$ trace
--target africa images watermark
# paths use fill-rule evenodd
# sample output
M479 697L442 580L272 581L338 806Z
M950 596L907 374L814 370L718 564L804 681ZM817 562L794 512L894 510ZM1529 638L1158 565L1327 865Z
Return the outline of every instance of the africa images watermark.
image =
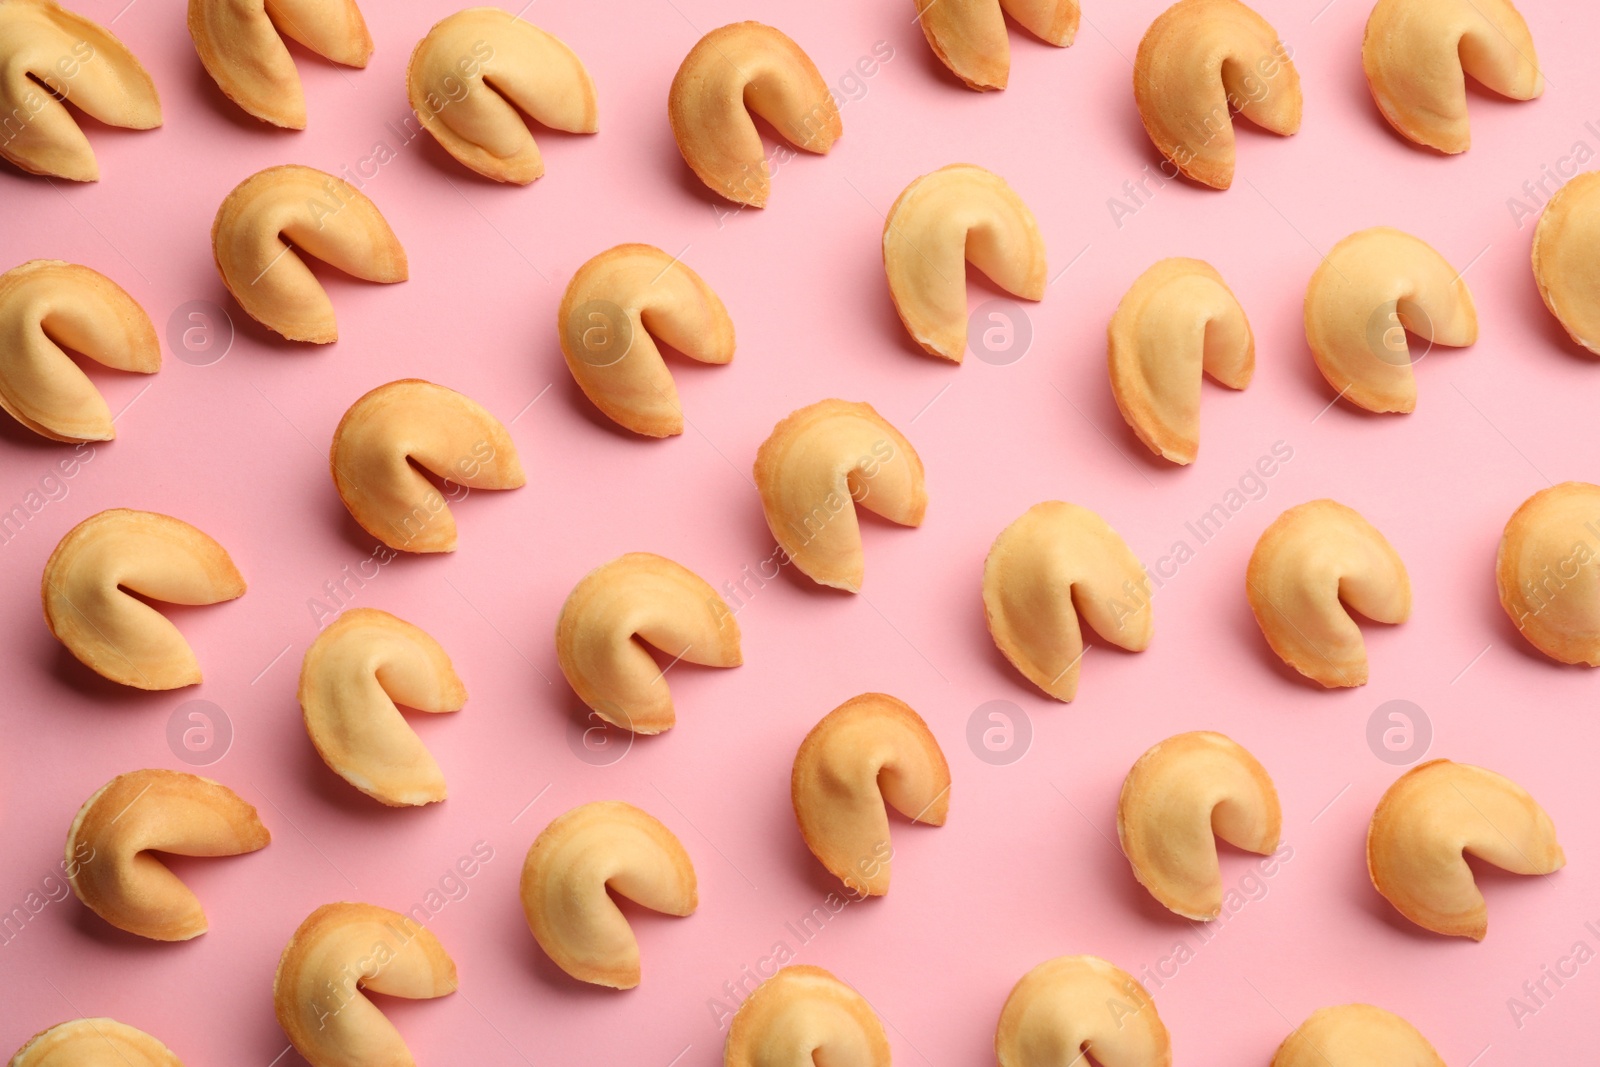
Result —
M1574 541L1567 554L1554 562L1545 562L1536 578L1522 578L1519 589L1528 607L1514 620L1519 631L1524 630L1529 620L1542 613L1558 602L1568 586L1577 581L1585 568L1600 559L1600 551L1585 537ZM1600 527L1595 519L1586 522L1583 529L1600 543ZM1586 590L1591 586L1586 582L1581 588Z
M177 758L192 766L199 767L208 766L221 760L230 750L234 735L231 718L222 707L211 701L195 698L178 705L169 716L165 732L169 748Z
M1506 207L1518 230L1524 229L1530 219L1536 219L1543 208L1568 180L1578 175L1587 163L1596 157L1597 151L1588 138L1593 138L1594 144L1600 144L1600 120L1590 120L1584 124L1584 130L1588 137L1582 137L1575 141L1565 153L1556 157L1553 161L1542 163L1536 176L1522 183L1519 194L1507 198Z
M881 39L874 44L870 52L858 58L855 64L836 79L836 84L830 87L830 96L834 107L830 109L819 103L793 122L788 133L797 143L809 143L827 121L832 110L841 113L849 103L863 101L869 93L868 80L876 76L896 55L893 45ZM782 166L797 157L797 150L781 141L764 160L767 180L774 177ZM727 193L732 199L742 200L735 192L742 184L744 194L749 195L762 184L747 164L740 179L726 182ZM730 210L717 203L710 205L717 220L717 228L722 229L727 218L741 213L747 205L742 202Z
M383 932L355 959L342 965L332 976L323 980L310 1005L316 1010L319 1029L325 1029L329 1021L360 996L360 984L375 977L391 962L450 904L464 900L470 893L470 881L496 856L493 848L486 840L478 840L425 891L422 900L383 925Z
M798 918L784 923L782 936L751 964L742 965L736 977L723 983L719 995L707 997L706 1006L718 1031L725 1030L741 1004L766 980L771 978L796 958L800 950L814 941L849 905L868 898L865 881L858 884L852 879L844 879L845 892L829 892L820 904ZM894 856L890 842L880 839L867 855L857 860L856 869L864 881L872 879Z
M439 85L439 91L428 90L423 99L423 110L411 109L398 119L385 122L386 136L373 142L367 153L354 163L341 166L335 174L359 192L378 175L384 166L398 158L400 151L421 136L430 122L437 121L446 109L467 99L480 82L475 82L482 69L495 55L494 48L481 38L453 65L456 73L444 76ZM322 186L328 200L310 199L307 205L312 219L320 231L329 219L339 213L351 201L331 179Z
M194 299L177 306L169 316L167 324L167 339L170 351L183 363L199 367L209 366L223 359L231 349L235 333L231 316L219 305L209 300Z
M801 549L812 543L833 520L847 509L864 503L870 495L871 483L881 472L884 466L897 458L896 446L887 439L878 439L860 458L851 472L846 494L831 489L826 497L801 519L790 521L791 534L797 538L796 548ZM711 602L720 619L724 615L737 615L769 583L779 576L782 567L792 562L792 552L779 544L766 558L742 567L737 579L724 581L720 590L721 597Z
M1208 922L1190 922L1193 937L1178 937L1166 953L1140 970L1125 990L1127 1001L1109 1000L1106 1007L1118 1029L1145 1007L1143 990L1158 991L1177 978L1183 967L1198 957L1199 952L1218 938L1231 921L1249 906L1263 901L1270 895L1270 881L1295 857L1294 848L1284 842L1272 853L1257 859L1235 885L1224 892L1219 914Z
M69 482L81 472L82 468L92 461L96 453L94 444L80 441L71 454L50 465L32 488L28 489L14 505L0 512L0 546L7 546L25 530L34 517L50 505L64 500L70 492Z
M96 851L89 842L78 841L72 855L63 857L52 870L43 876L37 886L29 889L24 895L20 903L0 914L0 947L6 947L16 940L38 915L53 903L59 903L72 894L71 883L81 869L96 858Z
M84 38L74 43L68 52L64 53L46 70L29 69L26 73L32 75L36 82L19 71L20 83L26 90L16 106L0 120L0 132L6 145L20 136L45 107L52 96L65 100L70 99L71 82L82 72L85 65L95 60L97 54L92 44ZM41 94L37 87L41 84L50 94Z
M355 601L358 593L382 573L381 568L397 558L397 551L379 543L374 545L371 553L354 564L343 564L337 577L324 581L322 588L323 596L307 598L307 606L313 621L319 630L324 628Z
M1537 976L1522 983L1518 994L1506 998L1506 1007L1517 1030L1523 1029L1528 1019L1548 1008L1553 1000L1567 984L1578 976L1581 968L1596 957L1596 952L1590 943L1589 938L1600 940L1600 923L1593 920L1583 923L1586 936L1576 940L1567 951L1551 962L1540 966Z
M1196 141L1178 143L1171 158L1163 158L1153 171L1149 164L1143 167L1137 180L1131 179L1123 183L1120 194L1107 198L1106 206L1111 219L1118 231L1124 227L1128 218L1136 214L1151 202L1156 192L1178 178L1184 167L1224 129L1231 129L1232 114L1265 99L1270 93L1270 82L1293 57L1293 50L1279 41L1272 52L1258 60L1253 71L1246 71L1239 86L1240 94L1227 89L1225 102L1201 118L1191 131Z
M471 494L470 480L477 477L481 470L496 458L496 450L488 440L481 439L472 446L467 455L462 456L449 466L449 474L442 475L445 492L441 492L430 485L428 493L400 518L390 520L391 526L401 544L408 544L427 530L428 524L446 511L448 503L459 503Z
M1031 718L1020 705L1006 699L995 699L981 704L969 715L966 732L969 749L981 761L992 766L1005 766L1018 762L1029 750L1033 736Z
M1365 735L1369 749L1377 758L1393 766L1410 766L1420 761L1430 749L1433 736L1432 720L1419 705L1405 699L1395 699L1384 702L1374 709L1367 721Z
M1269 493L1269 481L1294 457L1294 448L1285 441L1279 440L1240 475L1235 484L1227 489L1219 499L1195 518L1184 523L1184 532L1153 565L1144 565L1145 581L1139 584L1131 580L1124 583L1121 597L1113 598L1110 605L1119 628L1124 621L1147 606L1154 593L1176 577L1182 568L1196 557L1200 549L1220 535L1229 522L1250 504L1264 499Z

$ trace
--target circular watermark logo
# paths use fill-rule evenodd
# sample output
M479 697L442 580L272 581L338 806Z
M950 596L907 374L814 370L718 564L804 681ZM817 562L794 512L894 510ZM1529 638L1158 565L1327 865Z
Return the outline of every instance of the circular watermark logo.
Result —
M1366 737L1369 748L1380 760L1395 766L1408 766L1421 760L1428 752L1432 739L1431 720L1420 706L1408 700L1392 700L1379 705L1367 720Z
M575 354L582 362L595 367L606 367L618 363L628 354L633 338L633 327L631 318L621 307L608 300L595 299L582 303L571 312L568 328L575 341Z
M1023 708L1008 700L993 700L980 705L970 714L966 732L969 749L983 762L997 766L1009 765L1021 760L1031 746L1032 734L1031 719Z
M584 708L581 716L569 717L567 736L568 747L579 760L592 766L610 766L624 758L631 749L635 735L629 730L616 724L593 709ZM609 718L625 723L630 721L626 713L619 707L608 705L606 710Z
M999 366L1015 363L1027 353L1033 337L1031 319L1023 307L1014 301L999 298L989 300L978 306L969 316L967 336L968 347L974 356L987 363Z
M167 338L170 351L181 361L194 366L207 366L219 361L230 351L234 336L233 322L225 309L212 302L204 300L192 300L181 305L172 312L167 324Z
M1408 338L1406 325L1402 321L1395 304L1385 303L1374 309L1367 323L1366 332L1367 347L1380 361L1393 366L1403 366L1420 362L1431 352L1433 331L1431 319L1423 308L1415 304L1409 305L1407 317L1411 320L1412 333L1425 340L1420 348L1413 348Z
M185 702L174 709L167 723L166 734L170 749L180 760L192 766L208 766L221 760L231 748L234 732L231 720L223 708L211 701L196 699Z

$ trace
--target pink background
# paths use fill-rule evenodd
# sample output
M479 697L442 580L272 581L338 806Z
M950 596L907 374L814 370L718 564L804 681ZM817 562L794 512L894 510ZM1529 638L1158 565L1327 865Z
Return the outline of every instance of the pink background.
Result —
M236 733L226 757L203 769L257 806L275 840L249 857L174 863L207 906L212 931L189 944L158 944L116 932L71 898L49 905L0 951L0 1052L63 1018L107 1014L159 1034L188 1064L267 1064L286 1049L269 997L280 948L313 907L346 898L407 910L481 841L495 856L429 924L460 965L461 993L435 1002L387 1004L420 1064L719 1063L723 1036L707 1003L780 942L857 986L885 1019L898 1063L986 1063L1000 1004L1025 970L1055 954L1097 953L1138 974L1187 942L1194 956L1153 989L1182 1064L1259 1063L1315 1007L1363 999L1405 1014L1455 1066L1579 1061L1597 1029L1600 963L1585 967L1519 1028L1506 1001L1581 941L1598 949L1600 820L1593 801L1596 675L1549 662L1521 641L1496 602L1491 564L1504 521L1527 495L1562 479L1598 480L1592 363L1543 310L1528 267L1531 218L1519 225L1507 202L1583 143L1600 150L1600 75L1592 4L1533 0L1524 6L1549 83L1542 100L1517 105L1472 92L1473 150L1444 159L1399 141L1374 109L1359 64L1366 0L1258 4L1291 47L1305 87L1305 124L1292 140L1241 130L1237 184L1226 194L1171 182L1118 227L1106 202L1157 162L1131 100L1129 60L1163 0L1088 5L1076 45L1062 52L1015 33L1010 90L982 96L962 89L932 58L907 2L752 5L723 0L542 0L526 16L571 44L599 86L600 135L537 134L549 173L527 189L477 179L426 138L397 146L408 52L449 4L366 4L377 51L366 71L342 70L297 51L311 117L302 134L269 129L227 104L202 70L173 0L81 0L140 56L161 90L166 125L146 134L89 126L103 180L83 187L0 170L0 268L41 256L90 264L129 289L161 329L188 300L221 304L238 332L225 359L206 367L168 358L153 380L97 372L120 431L0 551L0 602L13 622L3 655L0 909L12 909L56 871L67 826L81 802L110 776L145 766L186 769L166 741L173 709L198 697L223 708ZM582 763L568 745L579 707L556 667L551 636L561 602L581 574L629 549L665 553L720 586L773 553L749 472L757 445L792 408L831 396L868 401L910 437L926 464L931 505L921 530L867 521L865 592L851 598L782 576L741 608L746 666L732 671L673 667L679 726L604 767ZM337 418L367 388L410 375L465 391L511 425L530 484L457 504L458 553L394 561L353 597L422 625L449 650L472 695L464 712L414 722L453 786L449 801L421 810L386 810L325 769L304 734L294 694L299 661L317 630L308 602L373 551L335 497L324 457ZM1155 644L1138 657L1095 646L1070 707L1044 699L1002 661L983 627L978 576L991 539L1033 502L1066 498L1098 510L1151 566L1278 441L1294 455L1157 594ZM1486 943L1435 937L1401 920L1367 882L1362 845L1371 808L1400 771L1368 750L1368 716L1394 698L1416 702L1432 722L1432 755L1485 765L1527 786L1553 816L1571 863L1552 878L1483 877L1492 922ZM1031 315L1033 347L1019 363L952 366L919 355L894 317L879 258L881 214L910 179L956 160L1003 174L1038 216L1059 277ZM90 675L48 635L37 605L38 574L57 539L88 514L118 505L173 513L219 538L251 582L241 601L174 612L207 677L190 691L141 694ZM1253 751L1276 779L1293 856L1209 943L1146 896L1113 843L1116 791L1135 757L1172 732L1221 729ZM207 243L215 207L244 176L279 162L355 168L381 139L397 152L364 186L408 249L411 280L389 288L328 276L342 340L325 348L284 343L249 320L223 291ZM665 118L666 87L700 33L749 16L776 23L806 49L833 86L882 41L894 54L842 110L846 134L832 155L783 165L768 210L728 214L681 163ZM848 907L805 945L787 927L837 889L802 845L789 807L789 763L802 736L826 711L862 690L891 691L922 712L946 751L955 781L947 827L894 826L895 883L889 897ZM648 241L682 257L720 293L738 326L738 358L725 369L674 363L690 431L662 443L619 432L588 406L562 366L553 317L566 280L587 257L622 241ZM1415 415L1377 418L1334 405L1302 339L1301 293L1321 254L1350 231L1381 223L1415 232L1466 273L1483 325L1477 345L1424 360ZM526 930L515 891L525 849L561 810L602 797L636 802L673 828L696 861L702 905L688 920L634 914L645 980L626 994L579 985L549 964ZM1297 680L1267 650L1243 597L1242 572L1257 535L1284 507L1326 495L1354 506L1385 532L1409 566L1417 606L1407 625L1366 628L1373 682L1325 693ZM1187 470L1152 461L1117 415L1104 372L1104 327L1121 293L1150 262L1174 254L1209 259L1235 289L1257 333L1259 370L1246 393L1205 388L1201 459ZM989 700L1013 701L1032 719L1032 750L1008 767L982 763L966 743L968 717ZM0 506L16 504L69 452L0 424ZM1255 858L1227 853L1223 877L1236 886Z

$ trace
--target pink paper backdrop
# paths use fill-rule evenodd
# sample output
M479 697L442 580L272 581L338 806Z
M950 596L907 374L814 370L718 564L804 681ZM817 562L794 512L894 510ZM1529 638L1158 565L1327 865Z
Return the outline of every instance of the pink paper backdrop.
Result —
M1169 182L1119 221L1107 202L1158 164L1131 100L1130 57L1163 0L1087 5L1077 44L1063 52L1014 33L1011 87L1001 95L966 92L933 60L907 2L771 5L715 0L540 0L525 13L581 55L600 90L599 136L538 135L549 173L529 189L478 180L425 137L402 144L405 59L448 4L366 4L377 51L366 71L341 70L297 51L311 118L305 133L271 130L228 105L199 66L176 0L81 0L139 55L160 86L166 125L144 134L89 125L103 180L83 187L0 170L0 268L41 256L90 264L128 288L162 330L188 301L219 304L237 331L225 358L204 367L168 355L154 379L97 372L120 434L65 481L47 477L68 452L0 419L0 507L45 502L0 548L6 699L0 705L0 910L51 892L72 814L111 775L143 767L190 768L169 744L168 721L188 700L212 701L232 724L231 748L204 769L259 807L274 843L245 858L174 863L208 908L210 933L177 946L121 935L69 897L49 904L0 946L0 1052L65 1017L107 1014L157 1033L190 1064L264 1065L287 1048L270 1006L271 975L290 932L318 904L352 898L400 909L445 900L430 924L461 968L458 996L387 1006L421 1064L612 1062L698 1067L721 1062L717 999L784 947L859 987L885 1020L899 1064L987 1063L999 1006L1025 970L1059 953L1097 953L1147 978L1183 1064L1265 1063L1281 1037L1318 1005L1371 1000L1413 1020L1453 1065L1587 1062L1596 1027L1600 966L1563 963L1579 942L1598 948L1595 674L1550 663L1522 641L1497 605L1491 564L1504 520L1528 494L1563 479L1598 480L1594 366L1543 310L1528 265L1534 201L1522 187L1600 150L1599 15L1589 3L1528 0L1548 92L1526 105L1472 93L1473 150L1445 159L1403 144L1376 113L1359 66L1366 0L1261 0L1305 83L1304 130L1290 140L1241 130L1237 184L1226 194ZM671 670L680 725L599 766L574 754L579 705L557 671L551 637L561 601L583 572L629 549L665 553L722 587L774 551L749 474L757 445L792 408L829 396L867 400L910 437L926 463L931 505L921 530L866 522L867 584L855 598L780 576L743 602L744 668ZM472 695L461 714L413 721L451 780L451 799L421 811L382 809L326 770L303 733L294 685L326 589L374 552L333 493L324 457L337 418L367 388L410 375L465 391L511 425L530 484L458 504L459 552L387 563L349 598L420 623L449 650ZM1483 874L1492 926L1484 944L1432 936L1402 921L1368 884L1362 843L1373 804L1401 770L1368 747L1368 719L1389 700L1413 701L1432 728L1429 754L1488 766L1527 786L1554 817L1571 863L1548 879ZM1038 216L1057 278L1031 317L1032 346L1017 363L952 366L919 355L893 314L879 258L882 213L911 178L959 160L1002 173ZM38 574L57 539L88 514L115 506L161 510L196 524L226 544L251 584L239 602L173 612L206 670L195 690L143 695L90 675L49 636L37 605ZM1032 503L1054 497L1095 508L1153 568L1182 540L1195 552L1156 593L1157 638L1143 656L1095 647L1070 707L1041 698L992 649L978 599L982 559L994 535ZM648 241L682 257L721 294L738 326L738 358L725 369L674 364L690 431L662 443L621 433L592 411L562 367L553 317L567 278L590 255L622 241ZM390 288L328 276L342 340L327 348L286 344L251 322L224 293L207 244L216 205L247 174L284 161L358 172L408 250L411 280ZM955 776L947 827L894 826L895 884L888 898L847 906L806 942L791 927L836 889L800 842L789 805L789 763L809 726L851 694L894 692L929 720ZM1205 934L1164 911L1137 886L1113 841L1116 791L1135 757L1172 732L1224 730L1259 756L1280 789L1292 859L1253 881L1254 857L1225 855L1225 881L1251 893L1247 905ZM515 889L525 849L556 813L602 797L636 802L675 830L696 861L702 906L683 921L631 911L643 947L644 984L624 994L581 986L552 967L526 932ZM1415 232L1463 269L1480 308L1481 340L1422 362L1416 414L1375 418L1331 402L1300 329L1302 291L1321 254L1350 231L1381 223ZM801 43L844 100L845 136L833 154L782 165L768 210L730 213L682 165L665 118L666 87L701 33L743 17L774 22ZM1259 532L1286 506L1326 495L1353 505L1385 532L1409 566L1417 607L1405 626L1366 628L1373 682L1329 693L1299 682L1267 650L1243 597L1242 571ZM1187 470L1151 461L1117 414L1104 373L1104 327L1123 290L1157 257L1195 255L1216 264L1246 307L1258 340L1258 375L1244 394L1206 387L1201 458ZM1031 724L1031 747L1010 765L981 761L966 738L975 708L1009 700ZM1184 526L1242 485L1245 502L1204 545ZM459 886L445 876L476 845L494 858ZM1548 967L1571 974L1534 1001L1521 988ZM1259 483L1246 476L1274 447L1293 454ZM848 73L874 52L893 56L857 82Z

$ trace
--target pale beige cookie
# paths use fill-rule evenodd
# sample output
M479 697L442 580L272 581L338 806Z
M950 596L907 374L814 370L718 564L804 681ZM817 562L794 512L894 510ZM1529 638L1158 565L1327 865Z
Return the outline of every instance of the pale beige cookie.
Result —
M807 965L784 966L743 1000L731 1021L725 1045L724 1067L805 1067L824 1064L833 1067L891 1067L891 1050L882 1024L866 999L825 969Z
M1121 414L1138 437L1155 454L1178 464L1193 463L1199 449L1201 384L1205 376L1229 388L1242 390L1249 384L1255 367L1255 343L1245 312L1218 272L1203 260L1172 258L1159 261L1142 274L1123 297L1108 326L1108 369L1113 394Z
M1411 616L1411 587L1403 560L1380 532L1352 508L1325 498L1286 509L1262 534L1247 565L1246 593L1255 618L1273 652L1296 671L1328 688L1364 685L1370 676L1364 641L1352 611L1373 622L1400 624Z
M1077 0L914 0L924 35L938 59L969 88L980 91L1005 89L1009 79L1010 51L1006 20L1007 16L1041 40L1061 48L1072 45L1079 27L1081 9Z
M1033 968L1016 984L1003 1007L994 1039L999 1067L1080 1067L1091 1062L1099 1067L1171 1067L1171 1040L1148 991L1133 976L1100 958L1088 955L1056 957Z
M1513 100L1530 100L1543 94L1544 80L1526 22L1509 0L1378 0L1369 16L1363 40L1362 61L1369 88L1381 113L1395 130L1414 143L1452 154L1466 151L1471 143L1465 75L1469 74L1487 89Z
M671 728L676 722L674 705L664 672L644 645L650 645L672 660L716 667L736 667L742 663L739 626L723 600L707 582L676 562L651 553L634 552L609 562L588 573L571 591L558 617L555 642L558 662L564 676L583 702L604 720L634 733L655 734Z
M417 379L402 379L373 389L348 408L335 431L330 449L330 468L339 496L352 516L367 532L395 550L420 553L453 552L457 544L456 524L445 498L419 467L446 481L451 490L515 489L527 482L513 441L504 425L477 402L448 388Z
M1219 732L1197 731L1173 736L1153 746L1138 759L1124 780L1118 804L1117 837L1138 881L1166 908L1185 918L1208 921L1220 915L1224 895L1216 843L1217 838L1245 851L1270 856L1279 846L1282 822L1281 806L1273 783L1264 768L1247 750Z
M1547 656L1562 663L1600 666L1600 486L1582 482L1565 482L1540 491L1524 502L1507 522L1497 551L1496 582L1502 606L1525 638Z
M960 363L965 355L968 336L966 268L969 261L1001 288L1025 300L1041 301L1047 286L1046 248L1034 216L1018 194L997 174L970 164L952 164L914 180L902 192L887 214L882 239L884 265L892 300L907 331L927 353Z
M887 808L891 807L914 823L943 826L948 814L951 779L945 755L924 720L904 702L883 693L868 693L850 699L820 720L803 741L794 760L791 779L791 800L803 839L816 858L856 896L887 894L890 884L892 849Z
M9 1060L9 1067L184 1067L177 1056L156 1038L132 1026L104 1017L77 1019L61 1023L35 1035Z
M114 281L87 267L54 260L31 260L0 275L0 406L25 427L47 438L64 442L112 440L115 436L112 414L93 382L67 353L68 348L114 370L151 375L161 368L160 340L145 310Z
M1001 653L1030 681L1053 698L1069 703L1076 694L1081 661L1086 651L1079 615L1101 639L1130 652L1144 651L1154 636L1151 591L1142 564L1123 540L1101 517L1084 507L1059 501L1046 501L1032 507L997 536L986 558L983 577L983 600L989 631Z
M1487 932L1487 909L1465 855L1517 875L1545 875L1561 869L1566 861L1550 817L1523 788L1498 773L1438 758L1421 764L1404 773L1383 795L1372 817L1367 838L1367 867L1374 886L1408 920L1436 933L1482 940Z
M1156 18L1140 42L1134 64L1134 94L1141 120L1156 148L1187 178L1217 189L1229 189L1234 176L1236 151L1232 111L1277 136L1291 136L1299 130L1303 108L1299 75L1277 32L1261 15L1237 0L1180 0Z
M310 255L357 278L379 284L406 281L408 270L405 250L373 202L344 180L310 167L285 164L263 170L236 186L220 205L211 230L214 258L225 286L252 319L290 340L323 344L339 339L331 300L301 255Z
M1445 1062L1424 1036L1406 1020L1381 1008L1365 1004L1348 1004L1317 1009L1287 1037L1274 1054L1271 1067L1445 1067Z
M733 202L764 208L770 193L770 175L762 138L751 117L758 115L791 144L807 152L826 154L843 133L838 108L828 87L809 56L783 32L758 22L747 21L716 28L698 41L679 68L669 91L668 114L676 142L687 164L708 188Z
M560 39L503 9L478 6L457 12L436 23L414 49L406 71L408 99L420 122L456 160L478 173L497 181L527 184L544 175L542 156L523 115L545 127L569 133L586 134L598 132L597 97L592 79L579 57Z
M901 526L920 526L926 512L927 498L922 462L908 440L868 404L829 399L798 409L779 422L758 451L753 472L768 526L789 560L816 583L857 593L864 577L864 559L856 510L859 506Z
M208 605L234 599L246 592L246 582L224 548L200 530L168 515L127 509L112 509L96 514L69 531L48 558L40 585L46 621L53 635L86 666L114 682L146 690L169 690L199 683L203 679L196 656L175 626L140 597L178 605Z
M425 631L386 612L360 607L348 609L319 633L305 654L297 692L307 734L327 766L362 792L389 806L423 805L445 799L448 790L442 770L395 705L430 713L453 712L463 708L468 694L443 648Z
M1430 245L1411 235L1388 227L1373 227L1344 237L1322 260L1307 286L1303 315L1307 341L1319 370L1342 399L1374 413L1411 412L1416 406L1416 388L1408 332L1432 344L1460 347L1476 342L1479 328L1473 298L1460 274Z
M347 67L364 68L373 53L373 41L355 0L188 0L188 28L203 66L226 96L253 117L286 129L305 129L307 116L303 87L285 37L328 60Z
M149 768L117 776L94 793L78 811L65 842L65 864L74 893L91 910L116 927L147 938L164 941L185 941L207 932L207 920L198 898L153 853L202 857L231 856L260 850L272 839L253 807L218 782L191 774Z
M639 947L630 926L608 890L652 910L679 917L694 913L698 903L696 875L690 857L670 830L644 811L626 803L609 801L583 804L552 820L529 849L521 876L520 895L525 917L537 942L554 963L571 976L588 983L620 989L636 988L641 976Z
M0 156L27 173L87 182L98 181L99 169L92 147L67 106L67 102L103 124L129 129L148 130L162 125L161 103L154 83L133 53L109 30L51 0L0 0Z
M457 991L457 966L432 932L408 916L372 904L343 902L320 906L303 921L283 950L273 981L273 1002L278 1022L299 1054L313 1067L370 1067L377 1064L411 1067L416 1063L397 1029L366 993L416 1000L438 998Z
M638 434L659 438L683 433L684 419L674 379L657 345L657 339L694 360L709 364L726 364L734 358L735 328L720 298L689 266L658 248L644 244L622 244L601 253L582 265L568 284L557 314L559 337L566 364L585 396L611 420Z
M1547 203L1537 225L1532 245L1532 264L1536 282L1546 306L1577 344L1600 356L1600 171L1589 171L1567 181Z

